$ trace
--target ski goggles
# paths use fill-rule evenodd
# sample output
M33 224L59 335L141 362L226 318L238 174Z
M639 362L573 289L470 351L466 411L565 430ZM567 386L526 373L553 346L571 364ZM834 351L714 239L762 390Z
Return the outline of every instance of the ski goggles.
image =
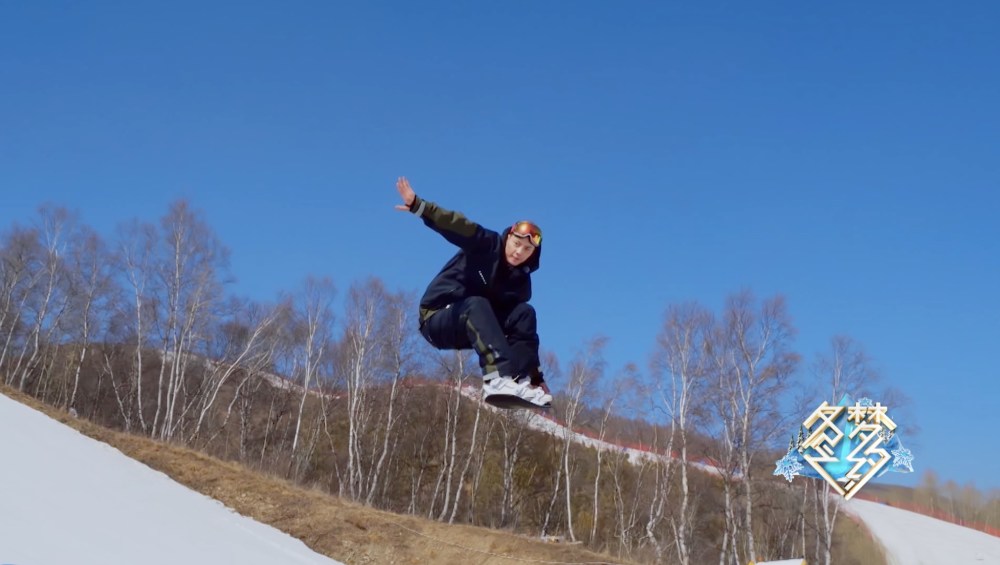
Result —
M534 247L538 247L541 245L542 237L542 232L538 226L528 221L522 221L513 225L510 231L511 234L519 237L528 239Z

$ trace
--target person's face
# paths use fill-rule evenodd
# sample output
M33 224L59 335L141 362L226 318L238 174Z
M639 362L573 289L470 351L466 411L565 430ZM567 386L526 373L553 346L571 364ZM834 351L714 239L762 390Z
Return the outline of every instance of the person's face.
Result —
M536 249L527 238L514 235L508 233L505 249L505 255L507 263L511 266L515 267L519 266L529 259Z

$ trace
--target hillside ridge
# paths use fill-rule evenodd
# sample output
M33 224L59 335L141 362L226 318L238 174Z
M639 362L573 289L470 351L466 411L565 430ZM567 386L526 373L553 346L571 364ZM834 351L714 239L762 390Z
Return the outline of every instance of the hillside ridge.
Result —
M575 544L557 543L504 531L461 524L448 524L417 516L395 514L348 501L315 488L300 487L284 479L251 470L237 463L225 461L194 450L147 438L108 429L52 407L6 386L0 385L0 393L121 452L127 456L167 475L175 481L216 500L238 513L281 530L299 539L316 552L349 563L377 563L422 564L428 562L459 565L475 562L489 565L514 562L598 564L627 564L631 562L595 553Z

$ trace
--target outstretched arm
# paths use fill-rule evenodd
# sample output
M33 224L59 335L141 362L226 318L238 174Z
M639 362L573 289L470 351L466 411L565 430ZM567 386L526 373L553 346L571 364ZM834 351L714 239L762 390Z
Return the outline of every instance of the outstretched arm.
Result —
M443 236L447 240L455 245L465 249L488 243L494 238L499 238L499 235L469 220L460 213L447 210L429 201L424 200L417 196L405 177L398 177L396 187L404 204L395 206L396 210L409 211L421 217L426 225Z

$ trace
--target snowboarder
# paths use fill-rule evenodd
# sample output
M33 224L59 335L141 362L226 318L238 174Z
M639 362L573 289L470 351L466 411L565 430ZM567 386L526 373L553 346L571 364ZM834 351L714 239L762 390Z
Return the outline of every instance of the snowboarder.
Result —
M447 210L416 195L405 177L397 179L397 189L403 201L396 209L410 212L421 218L425 224L459 249L429 284L419 304L419 325L422 336L437 349L475 349L483 375L483 395L486 402L500 407L550 407L552 398L540 368L536 314L529 302L531 295L531 273L538 269L541 251L542 233L538 226L528 221L520 221L498 233L469 220L460 213Z

